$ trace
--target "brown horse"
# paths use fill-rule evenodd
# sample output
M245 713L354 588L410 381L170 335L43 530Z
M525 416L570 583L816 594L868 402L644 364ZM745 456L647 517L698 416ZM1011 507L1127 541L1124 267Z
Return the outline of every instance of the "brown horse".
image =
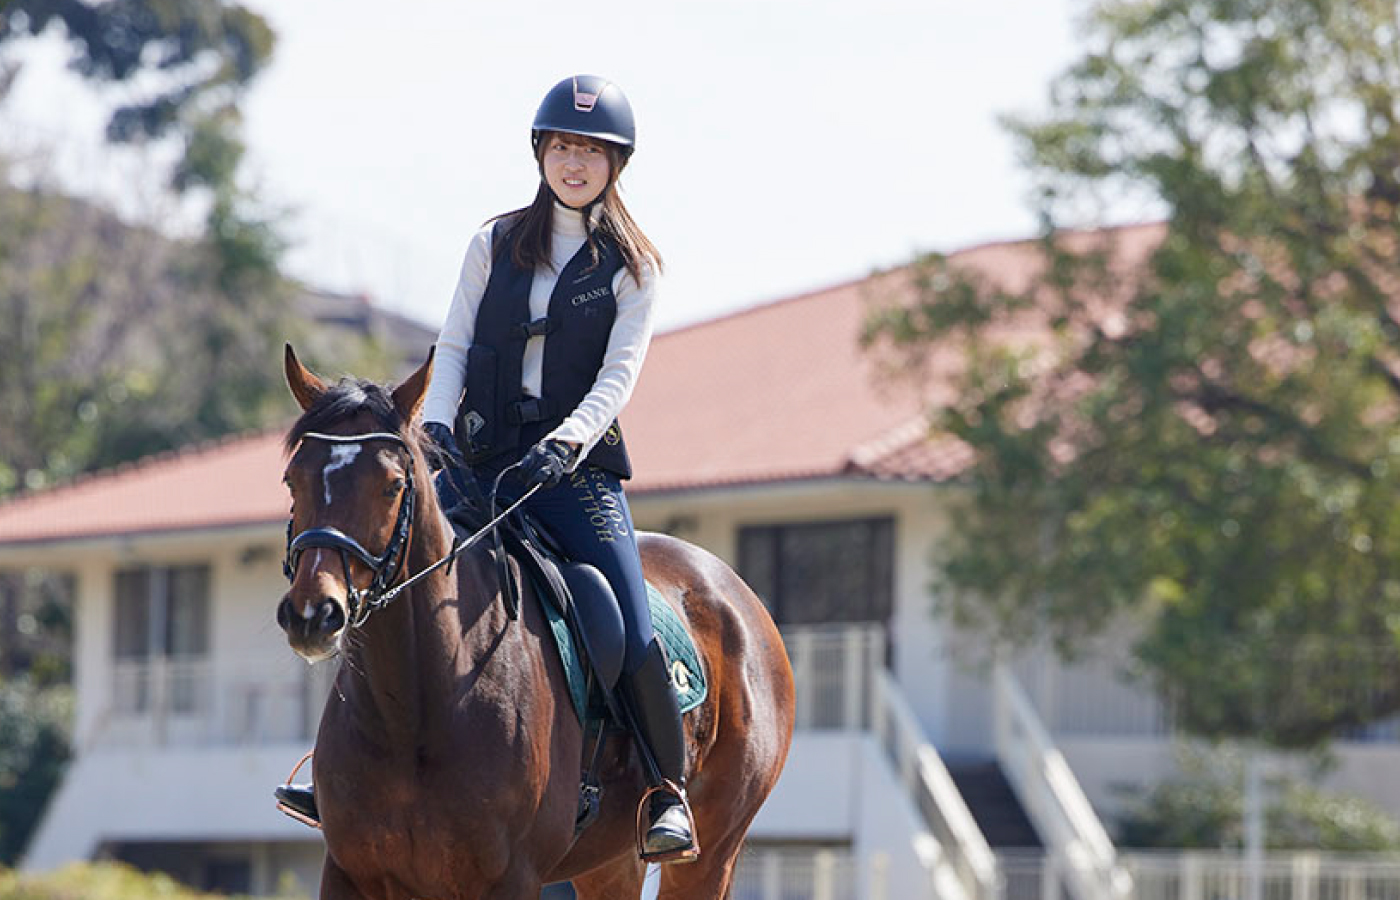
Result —
M311 661L340 653L341 664L320 725L312 768L327 849L320 897L377 900L536 900L546 882L571 881L581 900L637 898L645 875L635 839L636 807L646 786L630 738L612 735L603 746L601 814L576 841L573 836L585 744L542 610L527 586L518 621L509 617L493 562L476 548L384 601L382 591L431 566L451 550L452 532L435 496L416 420L433 360L392 390L348 378L330 386L302 366L287 347L286 378L304 413L288 435L287 481L294 501L289 535L316 534L288 556L291 586L277 614L294 650ZM686 623L700 651L710 687L705 703L686 716L689 791L702 852L697 862L662 866L659 898L690 900L726 897L747 828L777 780L790 746L794 705L792 674L779 634L761 602L725 563L692 545L661 535L638 537L646 575Z

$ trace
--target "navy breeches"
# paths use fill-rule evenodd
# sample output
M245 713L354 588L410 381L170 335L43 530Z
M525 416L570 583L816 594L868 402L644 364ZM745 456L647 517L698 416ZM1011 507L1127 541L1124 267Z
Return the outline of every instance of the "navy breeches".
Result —
M538 490L522 507L554 537L570 559L594 565L608 581L618 600L626 630L624 674L633 674L644 660L653 635L646 588L631 514L620 480L612 473L585 463L553 488ZM501 479L497 508L503 508L525 492L522 483L511 473ZM498 468L479 465L471 470L484 494L489 496ZM444 486L439 480L440 494Z

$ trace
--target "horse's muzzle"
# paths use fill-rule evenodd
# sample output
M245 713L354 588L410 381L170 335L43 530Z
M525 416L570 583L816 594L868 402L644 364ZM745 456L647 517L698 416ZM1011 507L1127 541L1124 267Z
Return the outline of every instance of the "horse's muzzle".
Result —
M311 661L318 661L333 654L338 637L347 624L343 604L334 597L326 596L305 605L302 612L298 612L289 593L279 603L276 616L277 622L287 635L290 646L300 655Z

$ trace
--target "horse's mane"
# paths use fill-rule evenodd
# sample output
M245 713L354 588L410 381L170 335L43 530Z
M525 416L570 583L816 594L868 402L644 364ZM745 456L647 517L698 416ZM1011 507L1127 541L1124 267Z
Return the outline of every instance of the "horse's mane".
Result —
M318 397L293 425L285 440L285 448L290 454L307 433L327 430L333 424L362 413L371 415L380 430L399 435L411 442L418 443L415 429L406 427L388 391L383 386L363 379L344 377Z

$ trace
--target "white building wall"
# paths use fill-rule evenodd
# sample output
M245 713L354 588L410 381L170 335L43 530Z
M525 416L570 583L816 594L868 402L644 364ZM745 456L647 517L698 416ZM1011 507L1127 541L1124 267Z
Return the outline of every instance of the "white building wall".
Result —
M320 843L318 835L275 811L272 791L301 752L297 746L273 745L256 748L181 749L156 751L143 748L103 750L80 757L70 766L25 855L24 868L43 871L73 860L92 858L104 845L116 842L247 842Z
M707 549L734 565L737 561L737 536L740 526L890 516L895 520L894 610L890 628L894 673L930 741L945 755L988 756L992 751L991 687L988 672L962 662L978 657L968 652L969 636L952 631L934 617L931 557L937 535L950 526L936 499L945 488L916 483L851 480L817 480L768 486L665 495L644 495L631 500L638 529L667 531Z
M777 842L843 841L852 839L857 827L862 764L858 735L846 732L805 732L796 736L781 780L754 820L749 836Z

